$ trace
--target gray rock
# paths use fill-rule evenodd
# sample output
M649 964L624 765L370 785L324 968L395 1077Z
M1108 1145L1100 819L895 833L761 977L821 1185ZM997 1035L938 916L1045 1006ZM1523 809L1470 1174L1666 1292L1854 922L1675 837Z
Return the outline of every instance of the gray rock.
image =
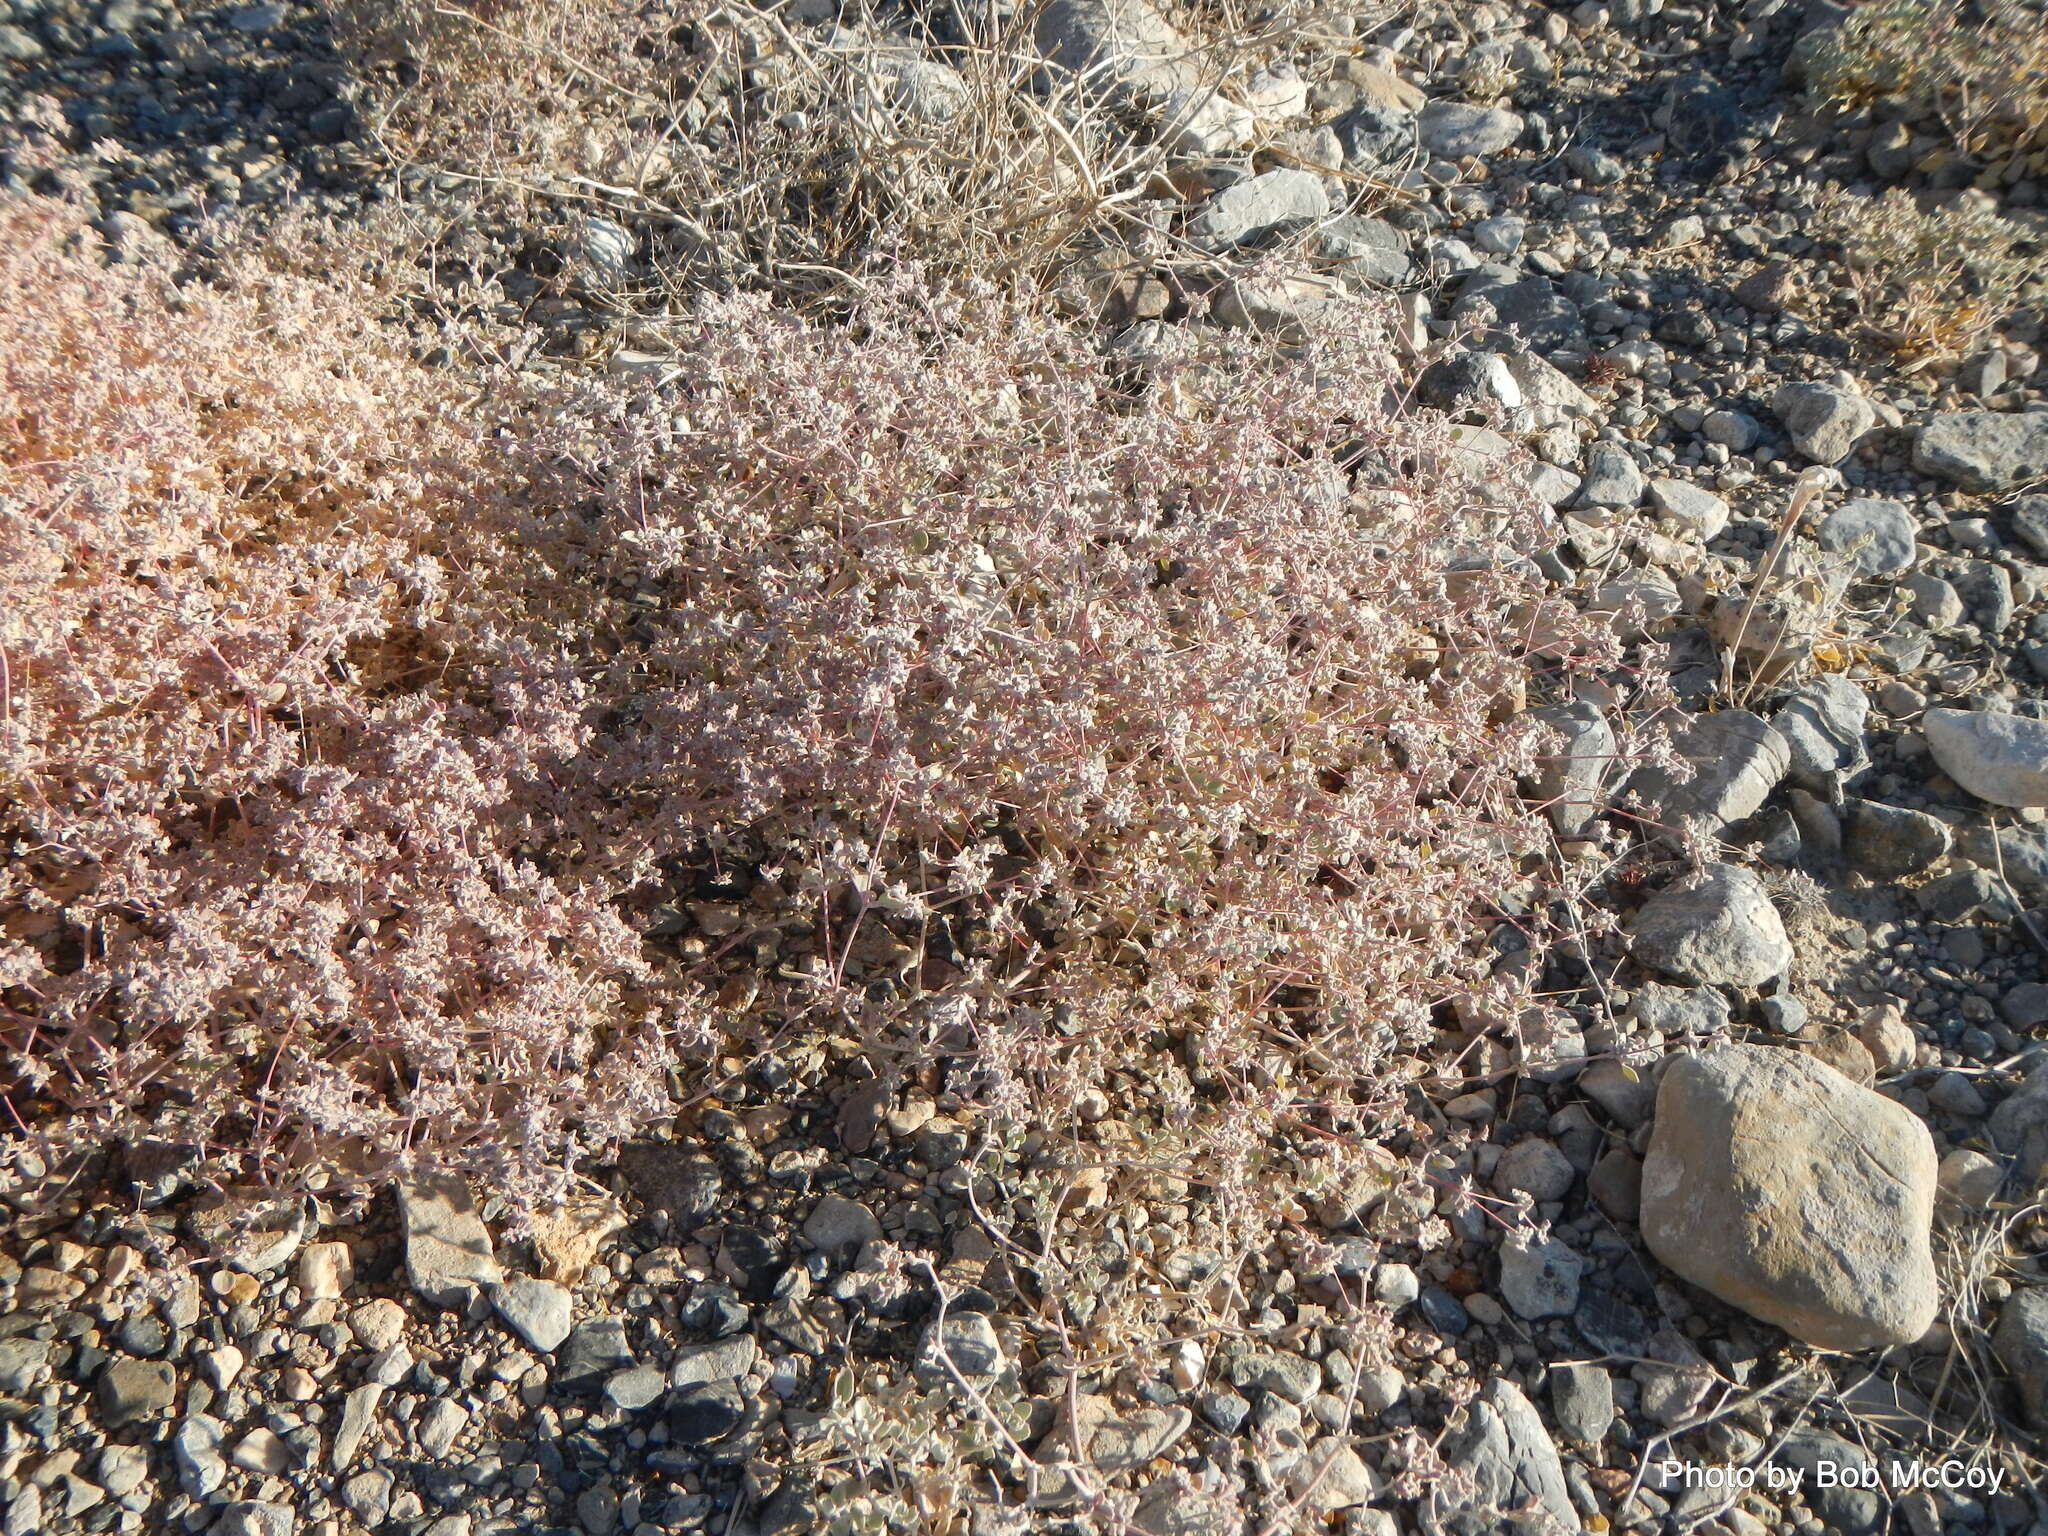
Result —
M1862 689L1840 675L1826 675L1797 689L1772 719L1771 726L1785 744L1788 755L1787 776L1798 785L1826 798L1839 778L1856 773L1869 764L1863 741L1870 704Z
M1724 1033L1732 1017L1727 997L1712 986L1673 987L1653 982L1634 989L1628 1008L1628 1017L1668 1040L1719 1036Z
M1418 143L1415 115L1391 106L1366 103L1355 107L1331 124L1343 151L1346 170L1367 175L1396 167L1417 153Z
M221 1536L294 1536L298 1528L298 1514L291 1505L275 1502L247 1500L228 1505L212 1529Z
M1315 1445L1287 1472L1288 1494L1305 1517L1320 1520L1338 1511L1355 1509L1367 1503L1380 1492L1379 1480L1350 1443L1332 1440Z
M1498 325L1488 333L1489 342L1502 333L1519 339L1532 349L1542 353L1567 352L1584 354L1588 344L1585 323L1578 307L1565 297L1550 279L1540 276L1523 278L1509 269L1482 268L1466 280L1450 313L1454 321L1470 321L1482 303L1493 311Z
M149 1453L145 1447L114 1444L101 1447L94 1464L94 1480L109 1496L119 1499L140 1486L149 1477Z
M1988 635L2001 634L2012 621L2016 609L2011 579L2004 567L1988 560L1971 559L1957 562L1951 574L1951 582L1973 621Z
M1559 733L1563 739L1559 747L1542 758L1528 788L1543 805L1559 837L1569 842L1590 836L1607 798L1602 786L1614 764L1617 745L1613 731L1597 707L1587 702L1543 707L1530 712L1533 718Z
M1587 450L1579 504L1589 507L1632 508L1642 501L1647 482L1632 456L1618 444L1596 441Z
M415 1423L414 1440L422 1453L436 1460L443 1459L451 1452L469 1421L469 1410L450 1397L436 1398Z
M639 1364L627 1336L625 1319L615 1314L590 1319L574 1328L561 1348L554 1376L556 1383L567 1390L596 1392L614 1372Z
M46 1363L50 1346L47 1341L24 1337L0 1341L0 1393L24 1395L32 1390L40 1372Z
M1757 878L1744 868L1713 863L1695 874L1683 878L1646 902L1631 925L1633 957L1648 968L1693 985L1759 986L1788 972L1794 955L1779 915Z
M1832 465L1847 457L1859 439L1877 423L1877 413L1871 402L1857 395L1818 384L1791 382L1780 387L1772 396L1771 409L1786 427L1796 450L1817 464Z
M1441 1452L1446 1462L1469 1478L1475 1490L1479 1511L1501 1515L1536 1505L1562 1530L1579 1530L1580 1522L1567 1489L1562 1463L1536 1409L1512 1382L1494 1375L1470 1407L1465 1425L1445 1437Z
M1672 734L1672 748L1693 767L1692 777L1681 782L1675 774L1650 764L1634 773L1628 787L1644 800L1647 818L1657 827L1674 831L1687 821L1701 823L1710 835L1756 812L1790 769L1791 757L1787 743L1767 722L1745 710L1728 710L1715 714L1697 716Z
M2015 530L2037 556L2048 559L2048 494L2031 494L2018 498L2013 507L2012 522Z
M1441 101L1425 105L1416 122L1422 146L1433 154L1452 160L1491 157L1508 149L1520 138L1525 123L1518 114L1504 109Z
M1509 409L1522 405L1522 390L1503 359L1489 351L1461 350L1431 362L1417 379L1416 394L1423 404L1452 413L1497 406Z
M103 1367L98 1378L96 1396L100 1419L109 1428L117 1429L168 1411L176 1400L176 1374L168 1362L152 1360L115 1359Z
M1923 716L1923 731L1934 760L1948 776L1976 797L1994 804L2015 807L2048 807L2048 722L2017 715L1947 709L1930 709Z
M1848 502L1823 520L1816 532L1822 550L1847 557L1851 567L1863 578L1882 578L1901 574L1913 567L1918 553L1916 524L1903 503L1885 499L1861 498Z
M172 1437L172 1458L178 1471L180 1488L194 1500L205 1500L224 1483L228 1468L221 1449L228 1432L225 1424L207 1414L196 1413L186 1416Z
M1844 849L1850 866L1859 873L1879 880L1897 880L1926 869L1948 855L1953 839L1949 826L1934 817L1918 811L1867 801L1851 801L1846 808Z
M754 1365L759 1350L751 1334L740 1334L732 1337L705 1344L686 1347L678 1351L671 1365L668 1379L671 1386L678 1388L708 1382L744 1379Z
M1938 1163L1928 1130L1911 1112L1805 1054L1769 1046L1731 1045L1700 1055L1673 1058L1662 1077L1642 1187L1642 1230L1650 1250L1673 1271L1725 1301L1822 1349L1859 1350L1912 1342L1926 1332L1938 1311L1939 1291L1929 1242Z
M1331 211L1322 178L1310 171L1282 167L1234 184L1212 195L1188 224L1187 235L1201 249L1219 251L1256 242L1279 230L1321 220Z
M1243 1511L1226 1495L1208 1493L1190 1485L1183 1474L1173 1471L1148 1483L1130 1523L1141 1536L1239 1536L1246 1520Z
M1987 1123L1995 1147L2014 1161L2014 1172L2023 1183L2037 1183L2048 1177L2048 1065L2035 1069L2018 1089L1994 1109Z
M1754 418L1742 412L1723 408L1710 412L1703 421L1701 429L1702 435L1708 442L1728 447L1732 453L1745 454L1755 446L1761 435L1761 426Z
M1553 1414L1559 1429L1568 1439L1585 1444L1597 1445L1604 1440L1612 1426L1615 1408L1612 1380L1606 1371L1597 1365L1564 1363L1552 1367L1549 1374Z
M2016 1290L2003 1307L1992 1340L1993 1351L2015 1384L2026 1419L2037 1429L2048 1431L2048 1288L2028 1287Z
M1496 1164L1492 1179L1495 1189L1505 1196L1526 1193L1538 1204L1560 1200L1568 1193L1576 1176L1576 1170L1566 1155L1553 1143L1540 1137L1532 1137L1519 1142L1505 1151Z
M603 1394L606 1400L623 1411L636 1412L646 1407L662 1396L667 1384L663 1372L654 1366L637 1366L615 1373L606 1380Z
M1099 1470L1111 1474L1143 1466L1172 1448L1192 1425L1192 1414L1182 1406L1140 1409L1125 1415L1104 1414L1096 1417L1085 1439L1087 1459Z
M539 1353L550 1354L568 1337L573 1325L574 1298L566 1288L553 1282L517 1275L504 1284L491 1287L489 1293L492 1304L499 1315L528 1345Z
M1330 220L1317 231L1314 244L1319 259L1335 268L1340 275L1382 287L1394 287L1408 280L1414 270L1405 234L1382 220L1353 214Z
M991 1380L1001 1375L1008 1363L991 1319L982 1313L949 1312L942 1318L934 1318L924 1331L915 1368L920 1380L951 1382L945 1363L949 1358L953 1369L970 1382Z
M1806 1428L1788 1434L1778 1448L1774 1459L1782 1466L1795 1469L1802 1475L1802 1490L1808 1503L1830 1532L1846 1536L1863 1536L1880 1528L1887 1510L1877 1463L1862 1447L1824 1431ZM1831 1469L1826 1481L1821 1474L1824 1465Z
M1305 1403L1321 1388L1322 1374L1318 1363L1299 1355L1273 1349L1253 1349L1240 1356L1232 1363L1230 1375L1233 1385L1241 1389L1271 1393L1296 1404Z
M1684 480L1662 477L1648 480L1647 489L1650 503L1662 517L1696 534L1704 542L1711 541L1725 529L1730 517L1730 507L1722 497Z
M884 1235L880 1222L864 1204L837 1195L827 1194L821 1198L804 1221L802 1232L805 1239L813 1248L830 1255L842 1255Z
M1655 1090L1647 1065L1604 1059L1595 1062L1581 1073L1577 1085L1619 1124L1628 1129L1634 1129L1648 1122L1653 1109Z
M344 1399L342 1413L330 1450L330 1469L338 1474L346 1472L352 1465L375 1420L385 1387L369 1382L349 1392Z
M1636 1223L1640 1215L1641 1181L1641 1161L1626 1148L1615 1148L1600 1158L1588 1176L1588 1190L1603 1212L1615 1220Z
M1554 1238L1535 1239L1527 1231L1516 1231L1504 1241L1501 1251L1500 1291L1503 1300L1519 1316L1529 1321L1571 1315L1577 1308L1584 1261L1568 1245Z
M416 1293L433 1305L452 1310L464 1308L473 1291L500 1283L505 1278L467 1182L456 1174L438 1174L399 1183L398 1194L407 1272Z
M382 1468L375 1468L346 1479L338 1490L342 1505L364 1526L373 1529L382 1524L388 1516L395 1480L392 1473Z
M1148 0L1052 0L1038 11L1033 31L1038 48L1047 59L1096 87L1116 95L1156 99L1201 83L1187 40Z
M2048 412L2009 414L1984 411L1968 411L1936 415L1923 430L1912 456L1915 470L1949 480L1969 491L1983 493L2010 489L2026 481L2048 476Z

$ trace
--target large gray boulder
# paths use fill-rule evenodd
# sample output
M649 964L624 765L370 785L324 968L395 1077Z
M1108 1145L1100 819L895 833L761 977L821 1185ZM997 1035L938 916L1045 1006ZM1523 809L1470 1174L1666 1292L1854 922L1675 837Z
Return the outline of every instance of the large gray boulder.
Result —
M1674 1058L1663 1074L1643 1177L1641 1223L1647 1246L1671 1270L1722 1300L1819 1348L1856 1351L1912 1342L1928 1331L1938 1311L1939 1292L1930 1243L1938 1164L1931 1135L1913 1113L1798 1051L1731 1044L1706 1054Z
M1950 480L1970 492L1993 492L2012 488L2028 480L2048 477L2048 412L2013 414L1984 411L1966 411L1937 415L1923 429L1913 455L1913 466L1922 473Z

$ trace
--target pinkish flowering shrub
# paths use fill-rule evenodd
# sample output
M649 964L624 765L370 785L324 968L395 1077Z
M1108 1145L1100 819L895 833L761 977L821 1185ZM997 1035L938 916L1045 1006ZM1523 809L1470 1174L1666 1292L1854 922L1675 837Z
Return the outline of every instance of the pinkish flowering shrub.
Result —
M939 299L907 273L834 327L732 299L691 323L661 391L464 398L365 341L361 294L250 275L218 294L70 253L67 222L14 205L0 230L0 607L6 1113L18 1131L155 1131L261 1157L273 1177L432 1153L478 1164L520 1189L667 1108L662 1071L698 1082L713 1036L808 1022L973 1064L963 1083L1015 1117L1061 1115L1113 1072L1143 1072L1156 1119L1217 1186L1246 1177L1277 1115L1355 1125L1429 1052L1451 1012L1515 1007L1482 939L1541 838L1514 785L1535 744L1513 715L1533 672L1609 659L1612 639L1550 597L1518 551L1543 537L1527 492L1465 464L1440 428L1398 415L1388 340L1371 308L1303 352L1162 334L1149 355L1110 357L1025 304L985 294ZM758 919L689 933L686 868L744 869Z
M518 686L451 643L451 618L467 611L463 561L487 559L496 522L473 439L426 374L378 350L357 294L258 281L225 296L132 268L103 269L69 218L17 202L0 207L0 977L0 1113L12 1130L92 1137L146 1126L201 1146L257 1151L272 1172L372 1164L418 1146L470 1151L509 1169L604 1137L645 1110L651 1079L641 1029L654 1010L637 944L599 891L552 878L525 847L528 787L569 747L574 722L530 718Z

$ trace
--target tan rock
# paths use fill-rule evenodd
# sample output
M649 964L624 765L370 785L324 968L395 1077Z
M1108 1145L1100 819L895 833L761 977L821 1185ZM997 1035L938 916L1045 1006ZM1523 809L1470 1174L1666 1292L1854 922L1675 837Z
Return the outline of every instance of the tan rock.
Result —
M1820 1348L1861 1350L1909 1342L1924 1334L1938 1311L1939 1291L1929 1244L1938 1164L1931 1136L1912 1113L1806 1055L1779 1048L1733 1044L1710 1053L1675 1059L1665 1072L1643 1175L1642 1230L1652 1253L1679 1275L1727 1302Z

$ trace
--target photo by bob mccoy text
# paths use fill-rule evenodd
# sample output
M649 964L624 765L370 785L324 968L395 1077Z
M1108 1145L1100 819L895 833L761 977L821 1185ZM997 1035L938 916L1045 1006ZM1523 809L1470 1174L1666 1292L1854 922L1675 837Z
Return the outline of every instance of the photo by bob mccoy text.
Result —
M1754 1488L1793 1494L1811 1489L1844 1488L1869 1489L1899 1495L1925 1489L1974 1492L1995 1495L2004 1489L2010 1469L1949 1458L1929 1461L1897 1457L1854 1461L1816 1460L1807 1468L1770 1463L1745 1466L1695 1463L1666 1458L1652 1463L1645 1483L1660 1493L1697 1488L1735 1493Z

